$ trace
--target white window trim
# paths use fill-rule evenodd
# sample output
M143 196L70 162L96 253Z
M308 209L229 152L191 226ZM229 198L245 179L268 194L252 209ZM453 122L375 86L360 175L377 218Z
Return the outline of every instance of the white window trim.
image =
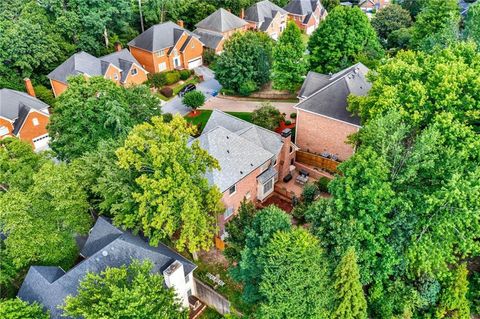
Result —
M163 57L165 54L164 50L159 50L161 51L157 51L156 54L157 57Z
M132 68L130 73L132 77L133 76L136 76L138 74L138 70L136 68Z
M166 62L162 62L158 64L159 69L159 73L160 72L167 70L167 67ZM161 66L163 65L164 67L162 68Z
M38 117L37 119L36 117L32 119L32 124L35 126L39 126L40 123L39 122Z
M224 213L224 220L226 220L234 215L234 211L235 211L233 206L231 206L227 208Z
M232 196L237 193L237 188L235 183L234 185L233 185L230 187L229 187L228 191L229 189L229 196ZM234 192L230 192L230 191L233 186L235 189Z

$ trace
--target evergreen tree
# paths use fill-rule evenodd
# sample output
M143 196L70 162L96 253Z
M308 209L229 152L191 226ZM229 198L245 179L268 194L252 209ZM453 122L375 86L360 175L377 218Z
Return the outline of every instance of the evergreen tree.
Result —
M342 258L334 273L335 279L334 286L335 292L336 308L333 314L332 318L345 319L367 319L367 306L366 301L360 280L360 272L357 264L357 260L354 248L350 247Z
M436 312L436 318L440 319L442 318L465 319L469 319L470 315L469 302L467 298L468 288L468 281L467 279L468 271L465 264L461 264L458 268L454 270L451 278L441 297L439 305Z
M303 41L301 32L297 25L291 20L284 31L279 38L273 50L273 61L272 72L273 88L281 90L289 90L292 92L296 91L303 82L303 77L306 71L306 67L304 57L305 49L305 45Z

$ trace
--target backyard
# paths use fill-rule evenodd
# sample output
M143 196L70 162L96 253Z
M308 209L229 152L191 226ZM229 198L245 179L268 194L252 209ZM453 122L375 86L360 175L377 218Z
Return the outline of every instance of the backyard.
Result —
M193 117L189 114L185 116L186 121L194 125L199 127L199 134L201 133L212 113L212 110L197 110L197 115ZM247 112L226 112L226 113L251 123L252 121L251 113Z

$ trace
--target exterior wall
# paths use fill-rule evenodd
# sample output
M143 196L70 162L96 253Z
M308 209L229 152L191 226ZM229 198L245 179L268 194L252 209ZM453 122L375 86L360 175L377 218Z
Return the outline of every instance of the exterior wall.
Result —
M184 267L180 262L176 260L166 269L163 272L165 283L168 288L173 288L178 298L181 300L183 307L188 308L188 298L187 291L192 285L193 280L189 280L189 287L187 286L186 279L184 275ZM192 292L193 295L193 289Z
M142 66L145 69L149 72L152 73L158 72L158 62L159 64L161 60L167 62L166 56L166 52L164 57L157 57L154 53L134 47L130 46L129 48L131 53L135 58ZM168 70L168 66L167 64L167 68Z
M57 97L63 93L68 87L68 85L64 83L54 80L50 80L51 86L55 97Z
M372 1L374 2L373 4L371 0L367 0L362 4L360 6L361 9L365 11L369 11L375 9L381 9L388 5L389 4L389 0L376 0Z
M23 140L27 141L34 145L32 141L35 138L43 135L48 134L47 127L50 118L46 115L35 111L31 111L28 115L23 125L18 134L18 137ZM33 123L33 118L37 118L39 123L36 127Z
M303 23L305 16L302 16L289 13L288 16L288 18L289 20L294 22L301 30L305 30L306 28L306 27Z
M283 145L277 160L278 180L282 180L284 177L290 173L290 169L291 161L295 159L295 148L293 144L291 139L291 135L283 139Z
M359 127L354 125L328 118L320 115L314 114L301 110L297 110L296 127L296 143L302 150L314 153L321 153L325 151L337 155L340 160L346 160L354 153L354 149L352 145L346 143L348 136L358 131Z
M6 119L0 117L0 127L4 126L5 127L8 129L9 133L5 135L0 136L0 140L1 139L5 137L11 136L13 130L13 126L11 122Z
M107 79L108 79L114 82L118 85L120 84L121 74L120 70L116 67L114 65L110 64L106 71L104 76L106 80Z
M147 75L148 73L144 70L135 64L134 65L130 70L125 80L124 86L127 87L133 85L138 85L143 83L148 80ZM131 71L136 68L138 73L135 75L131 75Z
M188 61L198 58L202 57L203 53L203 46L202 44L197 38L193 37L190 41L185 49L182 53L184 62L184 68L188 68Z
M282 32L281 29L282 24L285 29L286 27L288 18L288 14L283 15L283 16L278 13L277 14L273 20L269 27L266 31L267 34L272 37L276 34L278 38Z

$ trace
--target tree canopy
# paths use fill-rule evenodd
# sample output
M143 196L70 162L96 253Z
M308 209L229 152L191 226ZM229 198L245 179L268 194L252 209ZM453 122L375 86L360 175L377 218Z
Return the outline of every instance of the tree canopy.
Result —
M48 313L44 313L40 305L35 303L34 304L30 304L21 300L17 298L12 299L0 300L0 317L4 319L49 319L50 317Z
M148 261L142 262L135 260L128 266L123 266L119 268L108 268L100 273L88 273L81 282L76 296L67 296L63 309L66 316L89 319L106 318L144 318L167 319L188 319L188 310L182 309L173 290L164 287L164 279L159 273L152 273L153 264Z
M478 3L473 4L469 7L465 21L465 34L467 38L474 41L477 45L477 47L480 47L480 2L476 2Z
M310 38L308 44L310 63L310 68L315 71L325 73L332 72L336 72L358 62L362 62L368 66L375 65L383 55L383 50L375 32L367 16L357 7L352 8L345 6L336 6L314 32Z
M252 121L254 124L262 127L272 131L279 127L280 122L284 120L284 117L277 108L276 108L269 102L262 102L261 106L257 109L252 112Z
M400 5L393 3L378 11L374 16L371 21L371 23L380 38L386 44L392 32L396 31L403 28L407 28L411 26L412 20L409 12L401 7Z

